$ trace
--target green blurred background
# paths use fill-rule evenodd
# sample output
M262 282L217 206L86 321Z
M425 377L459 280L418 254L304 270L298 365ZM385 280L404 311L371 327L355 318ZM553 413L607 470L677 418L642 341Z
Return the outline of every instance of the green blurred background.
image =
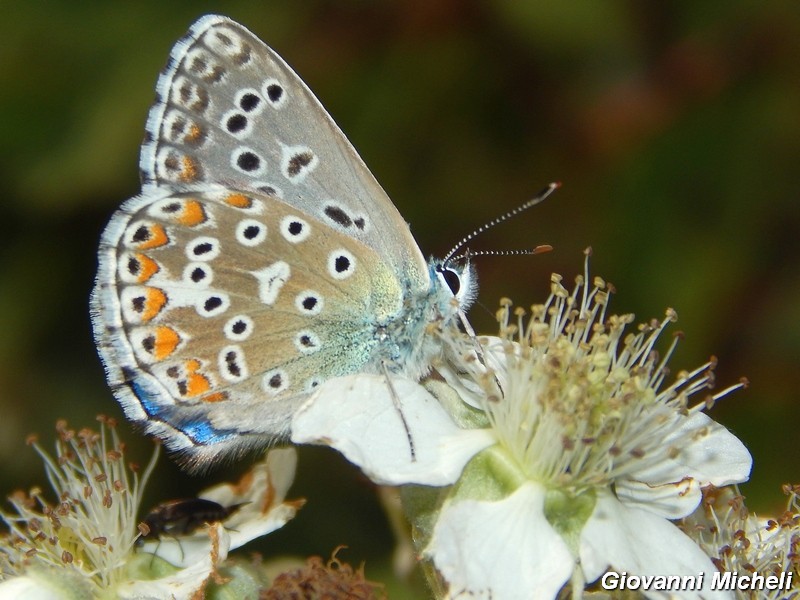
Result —
M99 233L117 204L138 192L138 149L157 76L172 45L199 15L215 11L240 21L277 50L316 93L397 204L426 254L442 254L466 232L526 199L551 180L562 180L564 188L543 205L481 237L471 249L507 249L550 243L556 251L536 258L480 258L481 302L470 314L479 332L492 332L492 313L501 294L523 304L544 300L553 270L570 279L582 269L582 249L593 246L592 270L619 288L611 308L647 319L675 307L686 336L672 362L673 370L692 367L717 354L720 387L747 376L752 386L722 401L711 414L744 440L755 458L753 482L743 487L750 506L762 512L781 508L780 483L798 480L800 401L800 205L800 5L795 1L620 2L430 1L349 1L73 3L65 1L5 3L0 28L0 408L0 494L44 480L40 462L22 441L33 430L49 441L57 416L77 426L93 423L98 411L123 418L106 386L91 339L87 308ZM342 557L355 563L367 559L367 575L382 580L392 547L390 530L368 482L331 452L307 448L301 455L300 478L292 494L310 500L297 519L258 547L264 553L328 554L339 543L350 545ZM170 461L163 460L147 502L189 495L233 470L227 467L206 480L184 477ZM125 423L121 428L141 461L150 449Z

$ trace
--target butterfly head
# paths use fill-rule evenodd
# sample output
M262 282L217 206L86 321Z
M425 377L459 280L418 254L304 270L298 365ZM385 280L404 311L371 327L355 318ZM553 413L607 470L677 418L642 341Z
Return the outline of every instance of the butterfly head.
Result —
M471 306L477 295L477 276L474 267L467 258L462 262L437 260L435 259L430 262L431 277L442 291L450 293L451 300L455 300L457 310L464 312Z

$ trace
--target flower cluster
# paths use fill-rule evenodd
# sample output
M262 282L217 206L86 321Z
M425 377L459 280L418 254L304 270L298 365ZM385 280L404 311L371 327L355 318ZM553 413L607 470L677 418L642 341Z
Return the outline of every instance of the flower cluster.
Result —
M57 425L56 457L52 458L33 438L29 442L43 459L47 475L57 501L48 501L40 488L34 488L29 493L17 492L9 498L17 514L0 513L10 530L0 547L3 578L9 580L0 586L0 590L35 588L38 582L44 586L52 573L59 573L54 587L97 593L103 589L114 588L126 578L125 559L132 552L138 533L130 524L136 521L143 488L152 471L157 455L156 451L140 478L136 467L125 463L125 448L118 438L113 420L102 418L99 433L86 428L76 432L61 420Z
M668 366L680 337L664 342L665 333L677 317L673 310L633 329L634 315L612 315L607 307L614 288L598 277L590 281L587 261L584 273L569 290L555 274L547 300L526 310L501 300L498 335L482 337L442 330L443 351L422 383L392 372L346 376L324 381L292 420L292 442L327 445L340 451L376 483L398 487L413 539L413 547L436 598L552 599L608 591L607 581L623 582L647 597L718 598L800 598L800 489L787 485L788 508L779 518L764 520L749 514L733 486L748 479L753 461L743 443L705 413L723 396L746 385L746 380L714 393L714 357L692 370L671 374ZM0 598L23 594L32 597L211 597L231 584L266 598L337 589L352 597L373 598L381 592L358 572L334 560L324 564L320 558L274 579L272 588L250 572L245 584L225 565L229 551L278 528L294 517L303 502L284 500L295 473L296 455L293 449L274 449L239 482L206 489L197 500L166 503L136 527L142 491L156 457L141 474L127 464L111 420L104 419L99 433L60 426L55 460L36 445L58 500L49 503L39 489L10 497L16 514L0 513L10 530L0 547ZM743 578L751 582L762 576L780 579L781 588L755 594L736 587ZM694 581L697 587L669 588L672 581ZM734 582L713 590L712 582Z
M553 598L567 581L579 590L610 569L643 575L712 573L715 567L707 555L669 520L689 515L700 501L702 487L711 484L719 486L746 480L752 467L750 455L738 439L701 412L733 387L693 403L691 397L709 389L713 360L668 382L666 365L675 347L675 339L663 358L655 350L659 336L676 317L670 309L662 321L640 326L638 333L627 333L633 315L606 315L609 288L599 277L591 290L584 285L587 277L578 279L572 293L554 276L550 296L544 305L533 306L529 316L504 300L499 313L500 337L483 340L485 370L475 360L461 368L482 384L482 392L473 401L487 414L496 443L474 457L444 501L423 552L450 587L489 595L490 591L504 598L523 597L519 590L538 590L536 597Z
M765 600L800 600L800 485L785 485L783 491L787 497L786 510L775 518L761 518L749 512L742 497L734 487L718 489L711 486L704 490L703 501L696 511L681 522L681 527L709 556L724 577L740 579L756 576L777 578L779 584L773 589L764 588L756 595ZM742 599L751 597L749 588L741 585L740 595Z
M570 292L555 275L548 300L526 312L503 300L499 313L499 336L479 338L477 344L453 339L450 348L470 348L443 358L424 387L402 379L360 375L327 384L328 389L305 406L292 425L294 442L326 443L342 452L377 482L403 486L404 507L412 524L415 545L426 566L436 597L555 598L567 585L577 597L608 570L643 575L708 576L718 570L708 553L673 522L695 511L705 486L724 486L747 480L752 464L749 452L736 437L704 413L715 401L746 382L712 394L714 360L671 378L666 366L677 344L677 335L662 356L658 351L660 337L677 316L671 309L662 320L647 323L630 332L633 316L607 314L611 287L598 277L590 287L588 268ZM402 422L394 405L393 393L401 399ZM332 397L337 404L338 419L333 419Z
M76 432L59 421L55 459L33 441L33 446L41 456L57 502L48 501L41 489L15 493L9 498L16 514L0 512L9 529L0 542L0 598L44 599L85 598L161 598L228 597L225 590L248 590L256 596L263 584L249 571L223 571L229 551L276 529L292 518L304 502L284 500L294 477L296 454L295 449L274 449L236 484L222 484L201 492L200 497L221 506L239 506L224 519L177 534L140 543L143 528L138 521L143 490L158 457L157 450L140 477L136 466L125 462L125 446L118 438L113 420L101 416L99 433L86 428Z

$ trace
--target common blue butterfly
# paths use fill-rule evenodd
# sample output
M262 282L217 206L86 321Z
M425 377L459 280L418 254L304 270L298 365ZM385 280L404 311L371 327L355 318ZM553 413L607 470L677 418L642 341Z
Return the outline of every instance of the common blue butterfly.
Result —
M100 241L98 274L91 301L93 330L110 386L129 418L160 438L192 468L204 467L221 454L240 452L288 437L292 416L320 383L333 378L359 373L393 373L416 379L424 375L458 326L459 313L469 306L477 289L470 264L455 265L448 261L425 261L407 225L346 138L300 78L272 50L242 26L222 16L204 16L175 45L156 85L157 98L148 116L140 160L142 193L124 203L111 219Z

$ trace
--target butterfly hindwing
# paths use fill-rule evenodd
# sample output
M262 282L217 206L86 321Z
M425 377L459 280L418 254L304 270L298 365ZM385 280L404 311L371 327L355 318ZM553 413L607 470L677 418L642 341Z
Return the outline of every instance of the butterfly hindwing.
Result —
M101 244L101 285L95 292L94 308L105 324L98 338L118 394L130 417L143 422L162 421L203 444L205 434L193 433L183 423L192 423L211 403L220 408L267 402L275 424L252 426L283 434L296 407L323 380L356 372L376 362L376 323L390 319L402 309L400 283L371 248L268 195L220 189L142 196L129 202L116 214Z

